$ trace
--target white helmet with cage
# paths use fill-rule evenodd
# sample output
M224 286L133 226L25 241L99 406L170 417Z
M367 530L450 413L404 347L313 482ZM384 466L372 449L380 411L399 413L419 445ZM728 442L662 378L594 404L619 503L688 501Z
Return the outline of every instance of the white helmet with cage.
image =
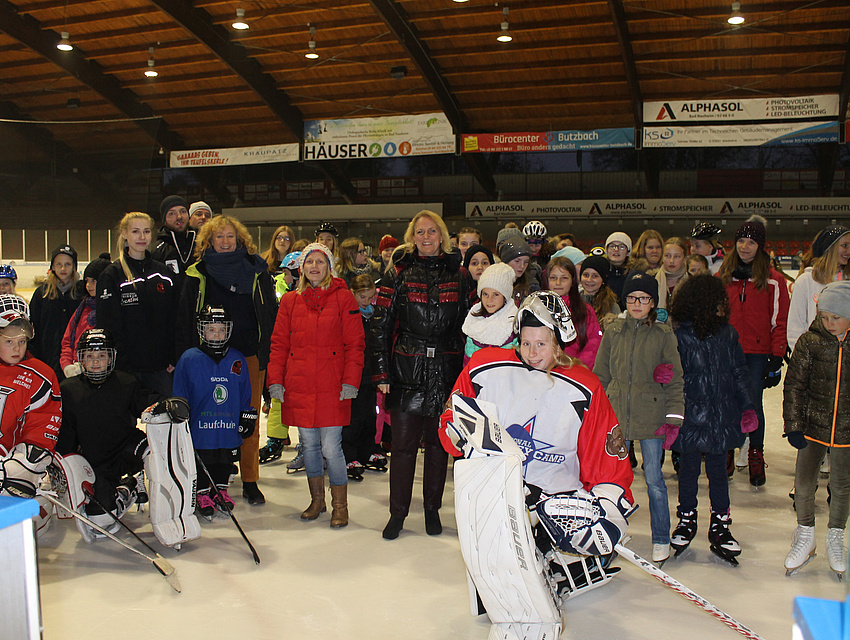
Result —
M0 334L9 337L13 337L23 335L28 339L32 339L34 335L34 329L30 321L30 317L29 306L23 298L14 294L2 294L0 297Z
M554 331L556 340L562 348L567 344L575 340L577 335L569 310L561 297L556 293L549 291L538 291L530 293L521 304L516 315L514 323L514 334L519 336L523 326L545 326Z

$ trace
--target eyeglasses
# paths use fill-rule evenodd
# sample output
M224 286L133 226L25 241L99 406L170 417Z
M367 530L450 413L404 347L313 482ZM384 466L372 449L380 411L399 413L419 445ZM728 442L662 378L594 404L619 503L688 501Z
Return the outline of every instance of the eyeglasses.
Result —
M608 245L607 244L607 249L611 250L620 251L624 251L628 250L628 247L624 244L616 243L612 243Z
M283 240L284 241L290 241L290 237L286 236L281 234L281 235L276 236L276 240L279 241Z
M368 254L368 250L364 248L357 251L358 254Z
M531 238L533 239L528 239L527 242L530 245L542 245L543 243L543 239L537 238Z
M628 295L625 297L625 301L630 304L638 303L642 305L649 304L653 299L649 296L640 296Z

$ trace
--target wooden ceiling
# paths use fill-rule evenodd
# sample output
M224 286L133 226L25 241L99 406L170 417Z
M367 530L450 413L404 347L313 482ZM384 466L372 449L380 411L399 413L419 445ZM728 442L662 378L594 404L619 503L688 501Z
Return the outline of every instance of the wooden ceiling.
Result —
M43 139L71 154L150 153L152 142L165 150L294 142L301 140L304 119L344 118L444 111L458 133L532 131L637 126L642 102L652 100L841 94L845 110L850 84L850 7L847 0L769 0L740 4L747 21L738 29L726 24L732 5L725 0L525 0L456 2L449 0L0 0L0 118L38 121L38 126L24 125L27 139ZM510 43L496 42L504 9L509 7ZM237 8L244 8L250 29L238 32L231 27ZM315 26L318 60L306 60L310 25ZM157 78L144 77L150 47L154 47ZM63 53L54 47L66 30L75 50ZM406 67L406 78L393 79L391 68Z

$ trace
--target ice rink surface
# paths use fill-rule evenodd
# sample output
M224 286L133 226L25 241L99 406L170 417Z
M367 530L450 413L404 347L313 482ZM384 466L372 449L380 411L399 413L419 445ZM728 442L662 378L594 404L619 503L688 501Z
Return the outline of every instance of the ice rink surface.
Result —
M266 506L250 507L242 498L239 479L230 490L237 504L235 514L263 560L258 567L229 518L202 523L202 537L177 552L157 545L146 513L130 512L124 520L175 566L184 592L176 594L148 562L106 539L86 545L70 520L56 521L38 547L45 640L146 640L172 638L184 640L278 640L282 638L367 638L371 640L487 640L489 620L469 615L466 580L455 528L451 473L442 509L443 535L431 538L424 533L420 483L416 484L411 513L398 540L384 541L380 533L388 518L388 475L367 471L363 482L349 484L350 526L340 530L329 529L329 513L310 523L298 517L310 501L304 472L287 476L284 464L295 455L289 448L281 460L261 467L261 487L267 498ZM752 491L745 470L731 480L732 531L743 549L737 569L710 554L706 537L709 515L707 488L703 478L700 491L699 530L688 552L665 563L663 570L766 639L791 638L793 598L798 595L843 600L844 589L829 569L824 555L827 513L825 479L817 496L817 557L792 578L785 577L783 563L796 522L788 493L793 483L795 452L781 436L781 386L765 392L767 484L759 492ZM615 561L623 569L611 583L565 604L563 639L580 639L735 638L739 635L623 559ZM649 513L644 482L639 467L632 489L641 508L631 517L628 546L644 558L650 556ZM676 478L668 455L664 466L674 527L677 498ZM141 547L128 533L119 532L121 539Z

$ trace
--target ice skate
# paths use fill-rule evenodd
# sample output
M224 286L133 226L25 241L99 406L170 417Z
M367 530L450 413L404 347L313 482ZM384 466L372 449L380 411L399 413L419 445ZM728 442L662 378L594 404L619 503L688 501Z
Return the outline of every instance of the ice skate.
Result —
M259 450L259 460L260 464L265 464L281 458L286 444L286 440L278 438L269 437L266 444Z
M381 452L371 454L368 460L365 464L365 468L373 471L382 472L387 472L387 457Z
M299 443L296 447L296 457L286 465L287 473L288 474L296 473L305 469L305 466L302 445Z
M684 512L678 509L677 514L679 518L679 522L673 532L670 544L674 550L674 557L677 557L686 550L696 534L697 530L697 514L696 510L688 511Z
M757 449L751 447L748 452L749 471L750 483L752 486L757 488L764 485L766 481L765 470L768 466L764 461L764 453L763 448Z
M205 491L199 491L197 495L197 509L199 514L209 521L211 521L215 512L215 504L209 494L209 490Z
M359 482L363 480L363 471L365 467L359 462L359 461L355 460L348 463L346 469L348 478L353 481Z
M736 463L736 467L738 471L742 471L748 467L749 437L746 437L744 443L739 451Z
M839 581L842 582L846 571L846 561L844 539L844 529L834 528L829 528L826 537L827 557L830 568L836 575Z
M226 515L235 508L235 503L229 495L226 486L218 486L218 495L216 495L214 501L216 510Z
M653 544L652 549L652 560L659 568L662 567L670 555L670 549L671 545L669 544Z
M722 514L715 512L711 512L711 521L708 536L711 551L723 560L734 566L738 566L738 562L736 558L741 552L741 547L732 535L728 527L732 521L729 514Z
M791 576L816 556L815 552L816 546L814 526L808 526L798 525L794 532L791 548L785 560L784 565L786 569L786 576Z

